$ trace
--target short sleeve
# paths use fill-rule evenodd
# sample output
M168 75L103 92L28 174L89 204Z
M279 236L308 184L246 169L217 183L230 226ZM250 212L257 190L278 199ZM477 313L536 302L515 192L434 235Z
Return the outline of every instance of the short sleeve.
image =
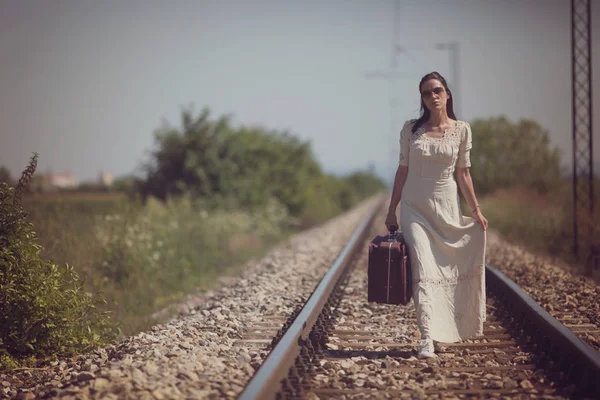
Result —
M409 139L411 134L410 127L411 129L411 121L409 120L404 123L404 124L401 130L400 135L400 149L399 164L404 166L408 166L409 164L410 143Z
M461 142L460 143L457 162L457 167L466 168L471 167L470 155L470 151L472 147L472 134L470 124L465 122L464 124L465 126L462 132Z

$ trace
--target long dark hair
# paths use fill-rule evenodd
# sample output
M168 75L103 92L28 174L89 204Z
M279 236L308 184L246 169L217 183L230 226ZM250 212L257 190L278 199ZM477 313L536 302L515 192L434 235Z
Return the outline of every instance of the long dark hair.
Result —
M419 95L421 92L421 88L423 83L431 79L435 79L441 82L449 97L446 104L446 110L449 117L457 121L453 108L453 96L450 90L444 77L436 71L424 75L419 84ZM413 126L411 130L413 133L422 125L429 120L430 116L430 110L426 106L421 96L421 110L422 114L416 121Z

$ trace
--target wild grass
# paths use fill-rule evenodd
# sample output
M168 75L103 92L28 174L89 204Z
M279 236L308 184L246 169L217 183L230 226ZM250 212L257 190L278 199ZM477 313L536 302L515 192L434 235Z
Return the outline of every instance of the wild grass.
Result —
M0 181L0 369L11 369L21 365L31 366L40 361L45 361L85 351L105 343L113 336L108 317L105 312L98 312L98 306L103 302L100 296L84 292L77 271L69 264L59 265L41 257L39 244L33 226L28 220L22 202L23 194L36 169L38 155L34 153L29 164L22 174L16 188Z
M572 185L565 183L556 191L543 195L529 188L516 187L509 189L498 190L480 200L481 207L492 228L496 229L509 241L523 245L534 251L558 258L576 267L581 273L585 273L587 260L585 255L578 258L574 255L573 249L574 239L574 218ZM596 233L592 235L592 240L596 245L600 244L600 237L598 229L600 223L600 187L595 196L595 213L591 224L594 228ZM585 229L580 225L579 229Z
M111 313L114 324L123 335L129 335L149 327L156 322L151 315L197 288L210 288L214 285L219 275L230 272L239 264L265 252L268 248L286 238L294 229L294 222L280 203L273 201L262 209L251 212L237 210L207 209L199 202L183 199L163 203L150 198L145 205L124 198L90 199L64 199L51 201L37 199L28 201L32 211L29 217L38 232L44 256L58 263L68 263L74 266L84 280L84 288L90 292L100 292L108 303L106 307Z
M157 322L151 316L196 288L211 288L216 284L220 275L231 273L240 264L261 254L305 224L293 220L279 203L273 201L263 209L251 212L234 209L210 209L201 203L183 199L163 203L151 199L145 206L122 196L105 194L96 196L73 195L31 198L27 198L24 203L42 246L42 255L58 264L72 264L84 282L84 288L91 293L101 292L107 302L106 309L111 312L114 325L125 335L145 329ZM492 227L510 241L526 245L529 249L560 258L571 264L578 264L572 253L573 234L572 188L565 184L560 190L543 196L531 189L519 188L499 190L480 199L481 206ZM339 212L333 209L325 215L319 215L320 222ZM595 226L600 226L600 201L597 207Z

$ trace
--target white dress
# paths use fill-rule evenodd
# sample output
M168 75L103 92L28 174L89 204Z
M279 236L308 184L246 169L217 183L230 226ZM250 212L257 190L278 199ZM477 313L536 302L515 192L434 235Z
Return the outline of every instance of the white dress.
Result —
M417 322L422 335L439 342L456 342L482 335L486 317L485 272L485 258L486 234L482 227L474 218L462 215L454 172L456 167L470 167L470 151L472 144L471 128L467 122L457 121L455 127L446 130L442 138L433 138L425 135L425 130L421 127L413 134L411 130L415 120L405 121L400 137L400 165L408 165L408 175L402 190L400 214L400 223L409 251L412 273Z

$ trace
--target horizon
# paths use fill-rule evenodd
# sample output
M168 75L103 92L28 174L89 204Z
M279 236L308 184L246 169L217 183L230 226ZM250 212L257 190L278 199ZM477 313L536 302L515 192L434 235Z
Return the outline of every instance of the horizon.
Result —
M572 165L571 41L570 4L565 0L485 2L475 0L400 2L396 28L393 25L393 1L365 2L354 0L307 1L301 5L264 0L248 2L229 0L217 3L180 1L167 4L157 0L121 2L114 0L90 3L68 0L52 5L31 0L18 1L0 0L0 55L3 68L0 72L0 119L3 123L0 162L15 175L25 168L33 151L40 153L39 171L71 172L80 181L95 179L102 170L118 177L136 173L154 144L153 133L165 121L179 128L181 109L196 103L196 111L208 106L213 117L230 114L235 125L259 125L271 130L288 131L311 144L314 156L326 173L346 174L374 164L378 174L389 180L397 168L398 134L404 120L418 116L419 103L415 88L421 76L435 69L446 77L460 105L458 119L469 121L505 115L512 123L525 118L538 122L551 138L551 146L561 149L561 164L568 172ZM593 68L593 132L600 124L599 68ZM592 3L592 44L600 41L600 3ZM459 42L458 70L452 70L451 51L435 49L436 43ZM395 62L394 81L374 77L377 72L387 72ZM403 49L390 61L392 39ZM596 139L592 150L600 159L600 140ZM599 65L600 53L592 52L592 66ZM594 172L599 174L600 162L594 162ZM428 21L430 29L423 29L422 21ZM390 102L397 103L390 115Z

